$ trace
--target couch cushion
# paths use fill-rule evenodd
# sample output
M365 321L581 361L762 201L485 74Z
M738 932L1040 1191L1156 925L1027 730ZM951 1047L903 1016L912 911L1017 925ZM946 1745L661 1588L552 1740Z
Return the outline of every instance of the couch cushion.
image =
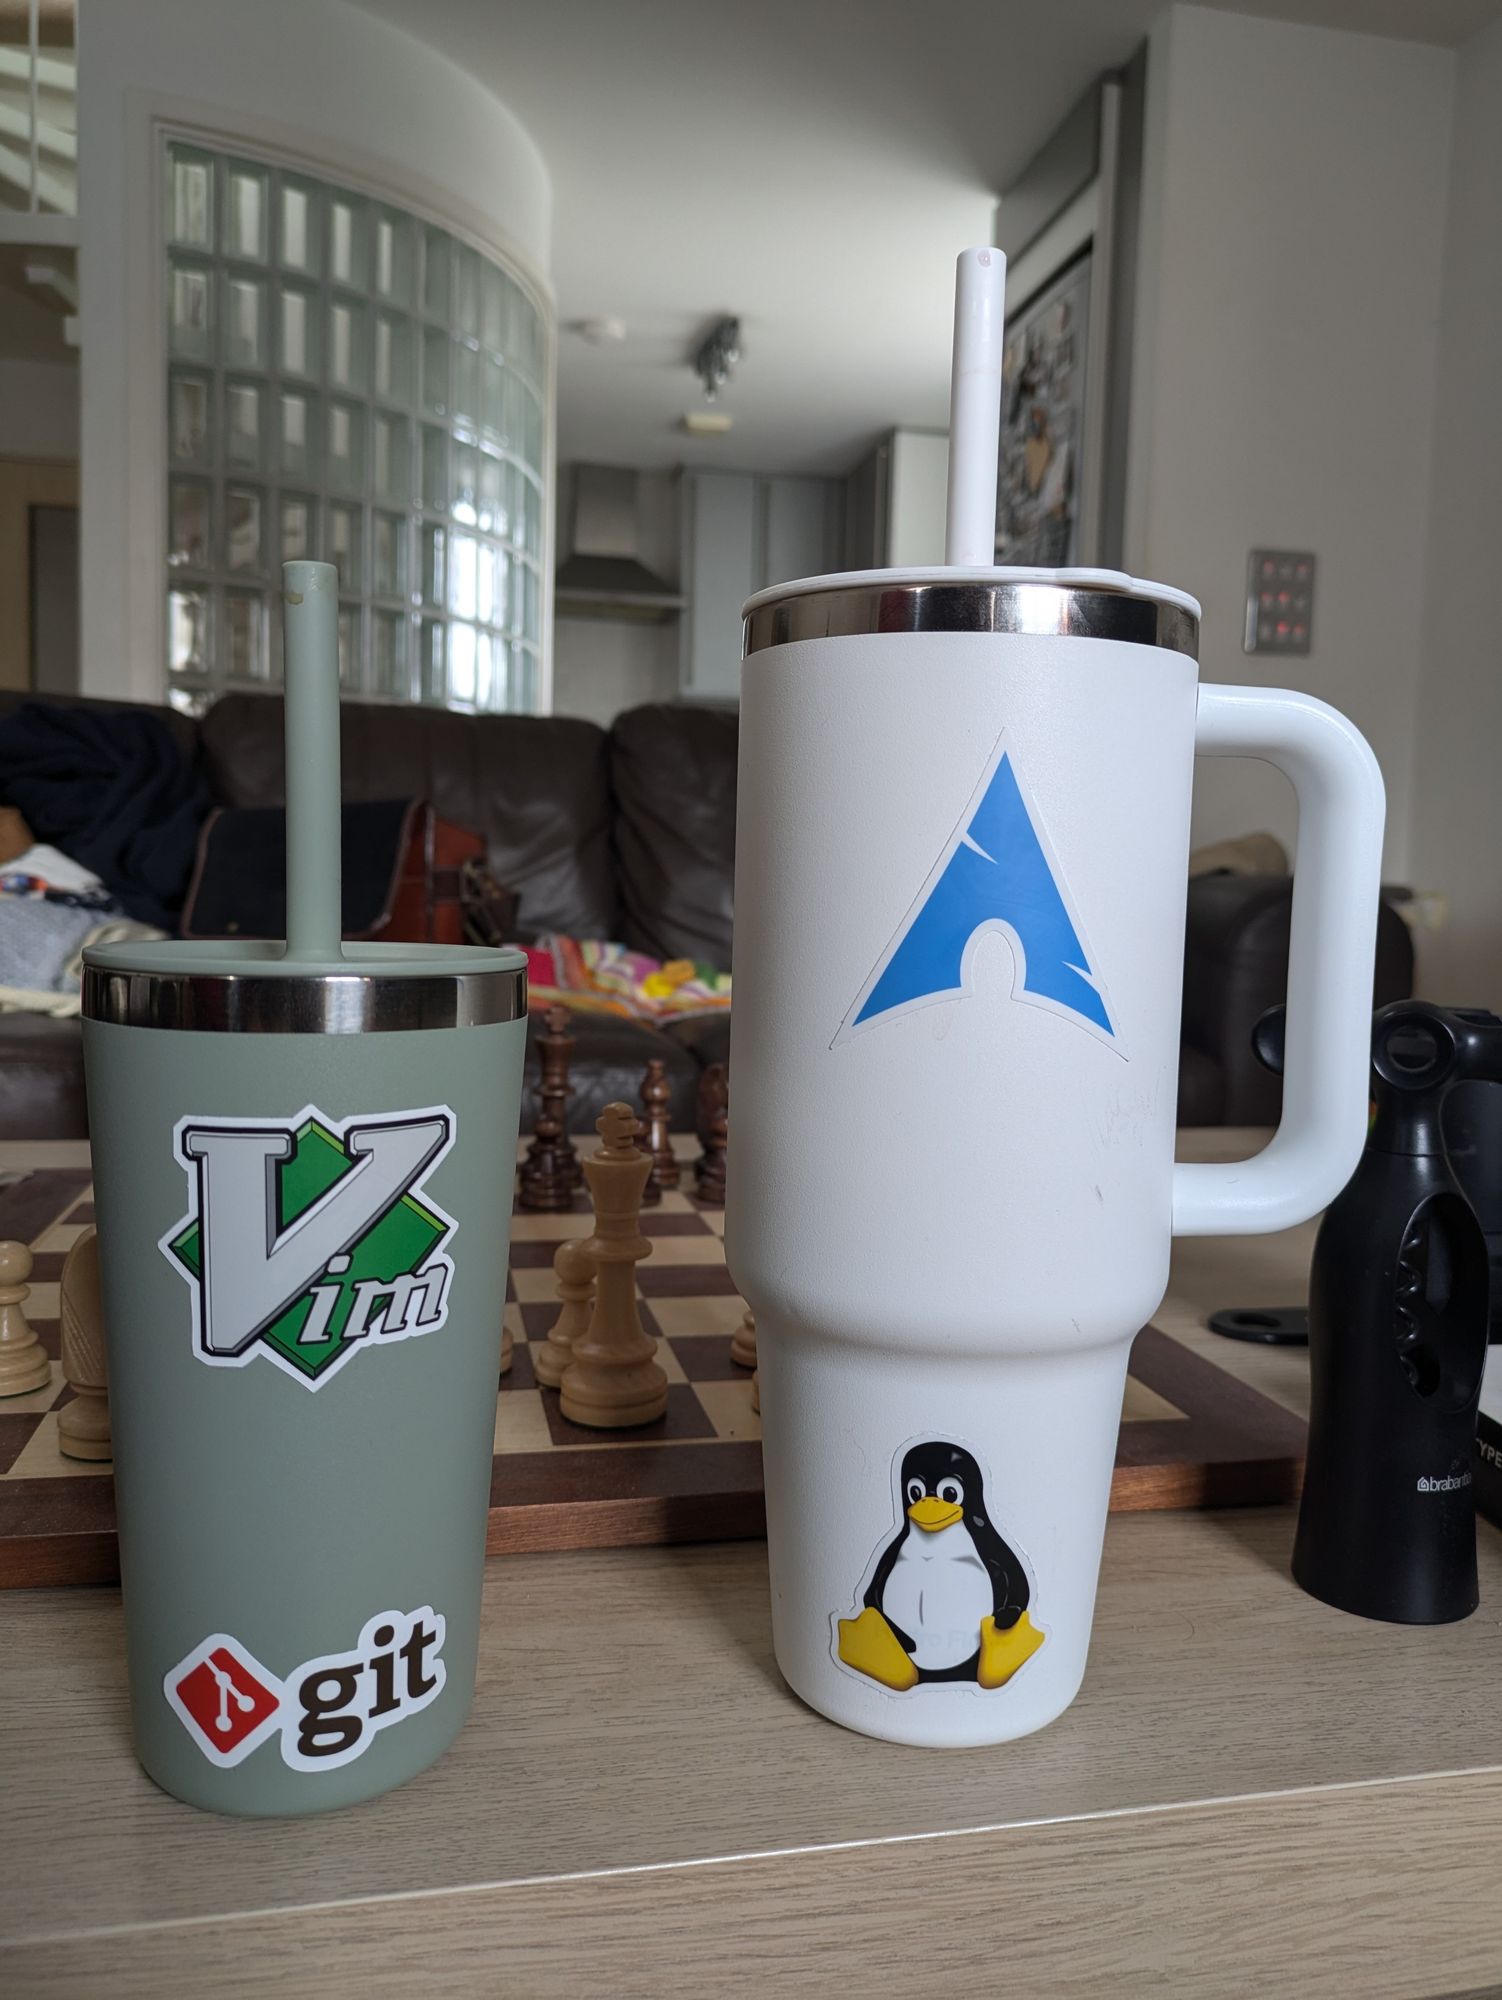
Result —
M738 718L732 711L651 703L618 716L609 736L610 772L615 805L615 851L624 916L623 941L662 960L687 957L727 970L731 966Z
M81 1139L88 1136L83 1077L81 1028L78 1020L8 1012L0 1014L0 1140Z
M501 882L519 895L518 931L526 939L554 929L585 937L614 937L619 925L608 830L609 799L605 734L590 721L506 715L469 716L433 708L344 703L341 708L342 788L346 800L426 797L442 817L485 838L490 867ZM283 804L282 702L263 695L230 694L214 705L200 726L205 764L216 797L227 805Z

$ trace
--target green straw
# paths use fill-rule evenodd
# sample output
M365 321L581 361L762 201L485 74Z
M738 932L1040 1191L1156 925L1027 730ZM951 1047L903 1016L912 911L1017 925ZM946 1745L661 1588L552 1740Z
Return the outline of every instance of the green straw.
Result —
M287 961L325 963L341 958L341 849L337 570L329 563L297 561L283 563L285 662L286 871Z

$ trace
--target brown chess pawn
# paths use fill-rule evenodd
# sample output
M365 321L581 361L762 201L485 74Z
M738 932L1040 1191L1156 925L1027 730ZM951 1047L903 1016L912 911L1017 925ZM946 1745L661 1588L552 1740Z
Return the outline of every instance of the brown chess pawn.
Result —
M595 1286L595 1264L589 1239L567 1239L557 1247L553 1261L557 1293L562 1302L559 1314L532 1358L536 1379L545 1387L558 1389L580 1338L587 1332L591 1320Z
M22 1310L31 1290L28 1281L34 1264L31 1250L17 1240L0 1241L0 1398L28 1393L47 1386L51 1379L50 1361Z
M650 1204L660 1200L662 1192L678 1187L680 1176L680 1169L671 1145L670 1126L671 1087L666 1078L664 1060L649 1059L640 1092L640 1097L647 1123L645 1147L652 1160L652 1168L643 1201Z
M575 1040L569 1033L569 1009L554 1004L545 1014L545 1033L538 1038L540 1080L535 1094L539 1109L533 1137L521 1169L517 1201L521 1209L536 1212L568 1211L580 1177L579 1161L567 1132L567 1104L572 1092L568 1071Z
M638 1228L642 1190L652 1164L633 1142L642 1128L628 1104L608 1104L596 1125L603 1138L599 1151L583 1162L594 1205L597 1225L588 1246L596 1271L596 1297L588 1329L575 1344L561 1383L560 1410L567 1419L596 1428L618 1428L648 1423L665 1414L668 1378L654 1359L656 1343L643 1329L638 1315L634 1266L653 1249Z
M732 1338L730 1349L730 1359L735 1365L754 1370L757 1366L756 1330L754 1314L748 1306L738 1328Z
M726 1158L728 1143L728 1109L729 1093L728 1066L722 1062L706 1065L700 1079L698 1103L698 1125L703 1151L696 1165L696 1197L704 1205L723 1206L725 1199Z
M65 1258L60 1284L61 1372L75 1396L58 1413L58 1448L67 1457L84 1461L105 1461L113 1457L97 1236L92 1228L77 1239Z

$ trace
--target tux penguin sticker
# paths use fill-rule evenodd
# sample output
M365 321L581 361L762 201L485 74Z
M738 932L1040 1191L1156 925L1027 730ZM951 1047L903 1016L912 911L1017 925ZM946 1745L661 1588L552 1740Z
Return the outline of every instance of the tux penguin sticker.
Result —
M892 1692L904 1693L937 1683L961 1684L983 1690L1001 1689L1045 1642L1046 1635L1031 1619L1032 1588L1021 1558L992 1521L982 1469L974 1453L949 1440L926 1439L903 1446L896 1461L898 1518L895 1531L874 1553L854 1617L835 1617L834 1654L842 1666Z

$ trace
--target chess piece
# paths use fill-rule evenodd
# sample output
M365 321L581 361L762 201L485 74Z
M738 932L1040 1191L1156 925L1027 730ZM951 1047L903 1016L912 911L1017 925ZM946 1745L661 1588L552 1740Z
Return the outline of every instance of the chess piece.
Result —
M723 1206L725 1199L726 1156L728 1144L728 1066L722 1062L706 1065L700 1079L698 1105L698 1125L703 1151L696 1165L696 1195L701 1204Z
M112 1458L111 1431L97 1236L92 1227L77 1239L65 1258L60 1284L61 1371L74 1396L58 1413L59 1450L67 1457L85 1461L104 1461Z
M51 1379L50 1360L28 1321L22 1307L30 1294L29 1278L33 1267L32 1251L17 1240L0 1241L0 1398L25 1394L47 1386Z
M560 1312L544 1340L533 1355L534 1374L544 1387L559 1388L577 1343L589 1329L595 1290L595 1264L589 1239L572 1238L559 1244L553 1263L558 1296L562 1302Z
M670 1120L671 1087L666 1078L664 1060L655 1058L649 1060L640 1092L641 1103L646 1114L647 1126L645 1145L653 1163L644 1200L650 1202L659 1200L662 1192L677 1188L680 1177L680 1169L671 1145Z
M546 1011L545 1032L539 1039L540 1081L535 1094L539 1109L534 1135L521 1169L518 1207L533 1212L555 1212L569 1210L580 1176L579 1160L567 1132L567 1102L573 1091L569 1079L569 1062L575 1043L568 1031L570 1014L565 1006L553 1005Z
M511 1370L514 1363L514 1337L510 1328L503 1320L499 1368L499 1376L504 1378Z
M732 1338L730 1350L730 1360L737 1365L754 1370L757 1365L756 1330L754 1312L748 1307L738 1328Z
M756 1414L760 1415L759 1375L759 1370L752 1376L751 1389L751 1407Z
M656 1342L642 1328L637 1308L634 1266L653 1249L638 1227L642 1191L652 1163L633 1143L642 1128L628 1104L608 1104L597 1123L603 1144L583 1165L595 1207L596 1227L587 1247L596 1268L596 1296L589 1327L575 1345L561 1382L560 1409L567 1419L596 1428L619 1428L648 1423L665 1414L668 1378L654 1358Z

